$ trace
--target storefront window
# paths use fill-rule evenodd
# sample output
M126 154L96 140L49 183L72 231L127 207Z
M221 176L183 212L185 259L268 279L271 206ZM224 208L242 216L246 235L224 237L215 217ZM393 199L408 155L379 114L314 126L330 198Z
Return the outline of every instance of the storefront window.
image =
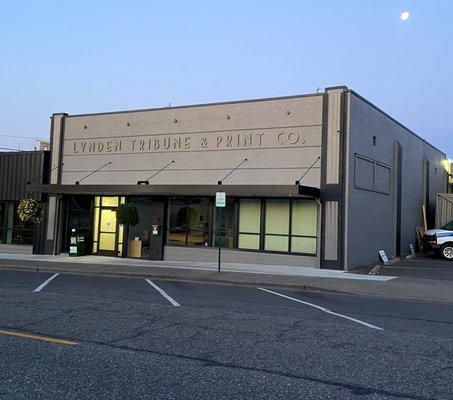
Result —
M128 236L129 242L128 253L128 257L149 258L150 252L150 238L153 222L152 207L153 201L151 197L145 196L135 196L130 198L129 203L133 204L137 209L139 218L137 225L129 227L129 232ZM136 249L138 246L138 253Z
M234 238L235 238L235 198L227 198L226 207L222 208L222 222L221 227L222 243L222 247L230 248L234 248L235 244ZM218 245L218 225L219 213L220 209L216 207L214 211L215 211L215 218L213 228L213 238L212 242L216 248Z
M117 207L119 202L119 198L117 197L109 197L111 196L105 197L103 196L101 199L102 206L105 207Z
M68 198L68 212L67 235L65 247L66 251L69 251L69 239L71 235L72 229L76 229L77 233L86 237L87 244L86 245L88 249L91 242L92 232L91 206L92 202L92 196L72 196Z
M260 233L261 211L261 201L253 199L241 199L239 205L239 225L238 248L247 249L254 249L258 250L260 247Z
M222 210L222 223L221 227L222 247L289 253L317 254L317 234L318 210L316 201L311 199L241 199L227 198L227 205ZM174 245L205 246L213 245L217 247L219 243L217 227L219 215L219 209L214 207L213 199L201 198L174 197L169 200L167 231L167 244ZM213 214L214 222L210 222Z
M291 225L292 229L291 248L291 252L295 252L316 254L316 242L318 217L316 200L292 200L292 221Z
M187 234L187 198L171 198L169 202L168 223L168 231L167 240L168 244L175 245L186 245L187 243L186 238Z
M250 199L241 199L239 205L239 225L238 248L279 252L286 252L316 254L317 237L317 205L315 201L307 199L299 200L273 199L262 200ZM261 228L261 208L264 212L264 227Z
M175 197L170 199L169 203L167 244L174 245L209 246L210 219L211 209L209 198L195 198Z
M4 243L4 238L5 220L5 212L6 208L4 203L0 203L0 243Z
M17 213L18 203L9 203L8 218L9 222L7 232L7 238L11 239L6 243L20 244L24 244L29 245L33 244L33 240L34 224L30 222L25 222L21 221ZM12 229L10 228L12 224Z
M266 200L265 225L265 236L264 249L270 251L278 251L287 252L289 247L289 226L290 204L289 200Z
M208 198L193 198L189 200L189 205L187 211L188 222L189 232L188 230L187 244L197 246L208 246L209 238L209 222L210 206Z

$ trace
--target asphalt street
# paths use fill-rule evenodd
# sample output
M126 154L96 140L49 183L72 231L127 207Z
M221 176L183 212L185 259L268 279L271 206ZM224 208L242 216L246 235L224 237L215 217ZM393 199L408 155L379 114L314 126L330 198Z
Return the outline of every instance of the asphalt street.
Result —
M265 288L120 277L102 277L2 270L0 276L0 399L326 399L453 399L453 304L371 298L325 293L300 292L269 287Z
M453 261L442 260L434 256L426 256L421 258L411 259L404 259L394 264L383 266L380 271L380 275L407 277L432 279L448 281L453 281Z

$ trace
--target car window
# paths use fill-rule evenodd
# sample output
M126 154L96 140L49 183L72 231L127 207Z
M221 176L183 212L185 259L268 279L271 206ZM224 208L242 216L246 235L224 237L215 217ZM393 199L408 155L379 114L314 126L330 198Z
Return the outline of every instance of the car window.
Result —
M453 220L451 221L442 227L442 229L449 230L453 230Z

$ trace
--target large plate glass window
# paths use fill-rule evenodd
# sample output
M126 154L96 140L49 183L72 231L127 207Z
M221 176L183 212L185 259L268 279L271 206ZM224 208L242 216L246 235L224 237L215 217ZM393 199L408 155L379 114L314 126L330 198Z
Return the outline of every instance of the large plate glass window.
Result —
M265 225L265 235L264 250L271 251L276 251L287 252L289 247L289 236L290 204L289 200L266 200Z
M318 207L315 200L293 200L292 203L291 238L291 252L316 254L317 246L317 241Z
M222 247L231 248L235 248L235 199L228 196L226 202L226 206L222 210L222 219L221 232L223 240L222 241ZM212 242L213 242L215 247L218 247L218 231L217 233L218 225L219 210L216 206L215 213L216 218L214 222L212 234L213 238Z
M169 199L169 207L167 229L167 244L172 245L208 246L209 246L210 228L211 219L210 216L212 212L209 198L200 198L174 197Z
M3 243L4 241L4 236L5 220L5 216L6 204L4 203L0 203L0 243Z
M175 197L170 199L169 203L168 222L168 228L167 243L171 245L186 245L187 233L187 203L188 199L184 197Z
M260 246L260 236L261 214L261 200L257 199L241 199L239 206L239 221L238 248L259 250Z
M208 246L209 236L209 225L210 203L208 198L190 198L187 211L188 223L187 221L188 230L187 244L193 246Z

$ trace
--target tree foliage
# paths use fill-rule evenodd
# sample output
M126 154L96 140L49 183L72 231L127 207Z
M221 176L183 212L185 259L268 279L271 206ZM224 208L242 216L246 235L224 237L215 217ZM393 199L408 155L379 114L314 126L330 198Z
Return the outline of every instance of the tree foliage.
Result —
M18 206L17 213L21 221L25 222L29 222L38 223L42 222L43 215L43 211L41 205L37 200L31 199L22 199Z

